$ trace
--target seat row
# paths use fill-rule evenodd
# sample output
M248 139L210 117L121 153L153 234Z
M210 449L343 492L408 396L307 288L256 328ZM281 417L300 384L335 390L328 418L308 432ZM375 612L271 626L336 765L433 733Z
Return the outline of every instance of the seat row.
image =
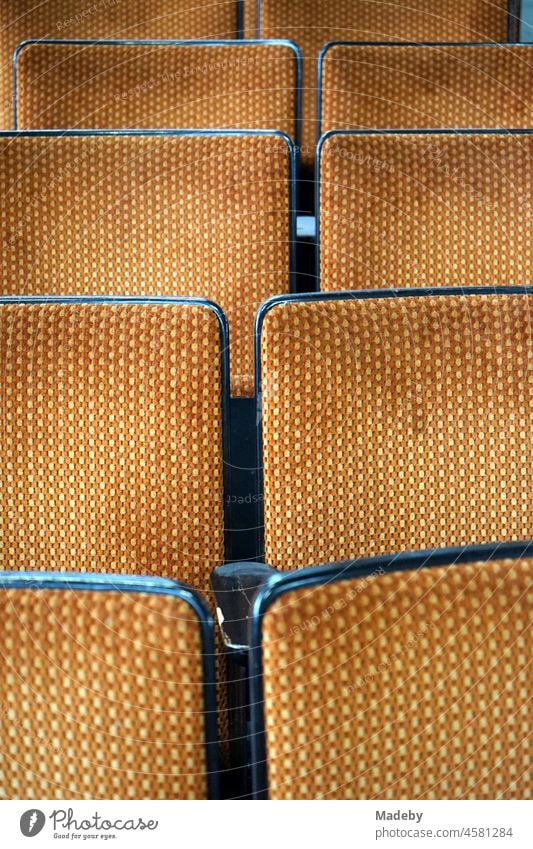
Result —
M215 300L228 316L231 332L231 392L234 397L253 396L253 322L261 302L273 295L294 292L297 285L309 289L336 290L434 286L525 285L531 282L533 256L530 237L533 180L531 131L406 132L338 132L326 135L320 145L317 199L319 264L307 274L297 261L294 148L284 135L266 131L87 131L0 133L0 192L4 201L0 213L0 295L58 295L197 296Z
M532 46L523 44L415 44L329 43L322 49L312 84L301 76L302 56L296 44L282 41L172 42L82 41L40 40L28 41L17 48L14 58L14 99L6 95L2 123L5 129L13 126L18 129L96 128L209 128L278 129L292 138L306 168L314 164L316 142L321 135L333 129L432 128L525 128L531 124Z
M122 298L4 298L0 305L0 382L3 438L0 448L0 524L4 652L1 795L19 797L193 797L218 794L213 621L214 607L229 654L228 674L218 662L219 719L228 710L233 767L241 795L288 797L522 797L528 793L527 655L532 555L525 541L533 536L530 472L533 447L531 427L532 289L505 287L379 291L279 296L263 304L256 323L256 442L261 473L257 522L265 564L225 564L232 527L225 521L235 468L230 443L227 321L219 308L202 300Z

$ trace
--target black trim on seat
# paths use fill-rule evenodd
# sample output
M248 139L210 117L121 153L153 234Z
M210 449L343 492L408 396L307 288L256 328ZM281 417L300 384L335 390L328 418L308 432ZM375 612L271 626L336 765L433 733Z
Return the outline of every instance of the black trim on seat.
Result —
M230 649L242 650L249 646L249 619L254 600L260 589L273 578L280 575L275 569L262 563L248 562L229 563L215 569L211 575L211 584L216 600L219 623L226 646Z

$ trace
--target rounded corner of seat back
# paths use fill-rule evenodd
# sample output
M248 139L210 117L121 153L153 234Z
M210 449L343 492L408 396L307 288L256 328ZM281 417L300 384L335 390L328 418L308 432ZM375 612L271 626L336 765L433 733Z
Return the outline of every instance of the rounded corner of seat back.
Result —
M533 518L529 476L533 447L530 374L533 354L531 338L532 290L455 290L320 294L275 305L263 317L260 339L262 456L263 460L265 561L284 570L364 556L471 543L525 539L533 537Z
M0 383L2 434L0 472L0 567L5 570L81 571L158 575L176 578L203 589L208 587L210 571L224 561L222 409L226 402L220 317L210 306L184 302L115 302L92 299L82 302L45 302L0 302Z
M87 42L37 42L26 46L18 54L16 66L17 129L66 128L144 128L279 129L294 138L296 132L296 92L299 60L290 46L275 43L217 42L136 43L120 42Z
M533 178L533 134L524 130L490 131L456 132L391 132L353 133L333 132L323 141L320 158L320 196L319 225L321 290L326 291L346 289L388 289L393 287L482 286L526 286L533 278L533 252L529 235L532 217L531 187Z
M532 752L528 706L530 638L528 634L533 566L531 557L506 558L503 553L498 559L476 561L405 569L400 557L390 571L368 559L364 576L337 575L314 583L310 569L300 586L279 594L262 615L261 642L263 669L261 707L264 712L266 783L269 799L523 799L532 796L527 767Z
M204 667L204 647L197 613L186 599L133 579L130 587L102 585L97 576L74 587L60 579L51 588L35 579L29 587L13 586L5 579L0 590L0 608L3 633L1 699L7 722L2 724L2 769L0 775L0 792L3 798L48 799L202 799L208 797L210 760L208 742L211 731Z
M233 0L219 0L215 3L205 0L193 4L188 0L159 0L156 11L151 0L110 0L104 3L88 3L84 0L46 0L37 4L31 0L3 0L0 9L0 47L2 59L0 63L0 128L9 129L12 125L12 101L13 97L12 58L15 50L22 41L44 39L93 39L100 40L127 39L235 39L237 32L237 3Z
M0 238L4 248L0 254L1 293L7 295L104 295L205 297L220 305L228 317L232 350L232 395L253 395L253 328L256 309L265 298L290 288L292 147L281 134L250 132L112 132L4 135L0 137L0 185L4 202L0 211Z

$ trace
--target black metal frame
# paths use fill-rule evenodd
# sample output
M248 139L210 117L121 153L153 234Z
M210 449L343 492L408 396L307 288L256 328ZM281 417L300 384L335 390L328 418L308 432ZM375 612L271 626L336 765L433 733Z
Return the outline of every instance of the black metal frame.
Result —
M236 0L237 25L236 38L244 40L244 0Z
M34 591L46 591L55 590L79 592L88 591L94 592L143 593L154 595L164 595L179 599L188 604L197 617L201 635L203 679L205 746L208 799L220 799L220 768L218 750L216 696L214 622L208 608L196 590L186 585L167 579L151 577L103 574L44 572L16 572L0 571L0 590L22 589Z
M508 35L509 41L513 41L516 43L520 43L521 28L522 0L509 0L509 16Z
M524 557L533 557L533 540L523 542L495 543L379 556L321 566L309 567L279 575L266 582L258 591L252 606L250 635L248 680L249 684L250 732L252 757L251 768L252 799L268 799L267 751L265 727L262 654L262 627L264 615L276 600L293 591L354 579L367 577L379 569L388 574L399 572L463 564L498 559L516 559Z

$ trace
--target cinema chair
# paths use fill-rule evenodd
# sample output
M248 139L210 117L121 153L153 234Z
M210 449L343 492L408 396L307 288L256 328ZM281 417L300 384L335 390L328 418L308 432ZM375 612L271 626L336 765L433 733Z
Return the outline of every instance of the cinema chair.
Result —
M154 575L178 579L204 590L209 588L209 572L224 561L224 444L223 416L227 411L227 327L221 311L210 303L183 299L67 298L26 298L3 298L0 303L0 369L2 437L0 449L0 568L7 571L32 570Z
M144 42L38 41L22 44L16 53L15 72L16 127L20 129L59 128L214 128L275 129L284 132L297 142L300 58L298 48L287 42L197 42Z
M257 0L240 0L240 12L242 24L242 29L244 38L256 38L258 34L257 31Z
M468 0L464 2L446 0L437 7L428 4L427 0L359 0L347 3L339 3L332 0L292 0L283 4L277 0L260 0L258 5L259 33L262 38L284 38L292 40L301 47L303 59L302 104L303 109L302 158L305 165L311 167L314 161L316 130L317 62L320 49L328 42L339 40L389 42L475 42L515 40L515 19L509 13L507 0Z
M42 0L36 4L33 0L2 0L0 10L0 128L12 129L13 102L12 57L18 44L29 39L198 39L202 38L231 39L237 36L237 6L235 0L199 0L198 4L186 0L159 0L156 8L151 0L110 0L90 3L85 0Z
M170 580L151 577L0 571L0 605L2 626L0 764L0 793L3 799L191 799L219 798L219 786L214 683L214 655L213 622L204 604L193 590Z
M229 603L240 594L220 592L228 619L227 638L235 640L235 652L247 658L251 777L250 797L257 799L531 799L528 765L531 761L530 678L533 542L464 547L353 560L278 574L264 566L248 567L250 607ZM219 586L229 577L222 566Z
M323 48L319 61L319 135L337 129L376 129L399 128L407 129L450 128L527 128L531 125L533 76L533 46L520 44L489 44L382 44L332 43Z
M333 132L323 137L319 149L318 226L320 287L323 291L401 287L528 285L533 279L533 254L530 237L533 202L533 137L529 131L383 131L377 132Z
M253 394L253 322L258 305L269 295L291 289L294 147L286 137L276 132L234 131L79 131L63 132L34 132L0 135L0 238L4 246L0 261L2 295L80 295L179 296L205 297L218 303L228 316L232 343L232 395L241 396Z

